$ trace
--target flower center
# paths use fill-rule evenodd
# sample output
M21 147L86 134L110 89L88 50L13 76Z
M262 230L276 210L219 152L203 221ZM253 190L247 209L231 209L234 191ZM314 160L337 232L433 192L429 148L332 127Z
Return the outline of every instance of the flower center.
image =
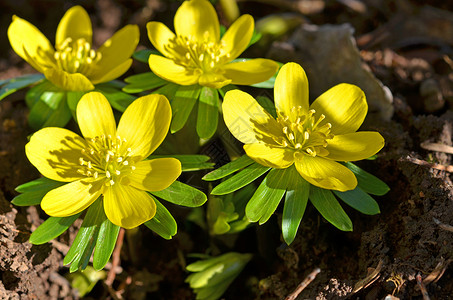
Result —
M74 41L70 38L66 38L62 43L56 46L56 52L54 53L54 57L58 66L63 70L69 73L78 73L87 74L87 73L92 65L97 62L101 59L101 53L97 52L91 48L91 44L87 42L84 38L80 38Z
M115 137L103 135L87 140L89 147L82 150L82 155L79 159L80 168L78 170L79 173L88 177L93 177L94 179L101 178L99 179L105 178L105 185L110 186L119 183L122 178L135 170L134 161L132 157L132 150L129 148L125 148L126 140L118 136Z
M280 135L273 137L273 140L278 144L284 147L288 147L303 153L313 156L325 156L329 152L325 149L328 143L328 140L333 138L334 136L331 132L331 124L327 123L321 126L318 125L326 118L322 113L316 120L315 114L315 110L312 109L308 111L308 114L303 114L301 106L291 108L290 116L286 116L279 112L279 115L277 121L280 125L282 131Z
M169 44L166 45L166 50L171 54L171 58L178 64L190 69L193 69L195 72L200 74L205 73L215 73L218 66L225 64L228 61L230 54L224 51L220 44L211 41L206 37L204 41L195 41L192 37L178 36L170 40Z

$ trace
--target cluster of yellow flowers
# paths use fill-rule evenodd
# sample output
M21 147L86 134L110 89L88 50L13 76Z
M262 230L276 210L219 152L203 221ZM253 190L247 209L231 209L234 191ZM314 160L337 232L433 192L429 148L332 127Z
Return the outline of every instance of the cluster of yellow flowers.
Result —
M117 127L111 107L104 95L93 91L95 85L113 80L124 74L132 64L131 57L139 41L139 28L135 25L128 25L116 33L97 50L92 49L92 29L89 16L81 6L75 6L67 11L57 28L55 48L38 29L28 22L15 16L8 30L8 36L14 51L56 86L65 91L87 91L77 105L76 116L83 137L66 129L52 127L44 128L34 133L26 147L26 156L45 178L67 183L47 193L40 204L48 215L61 217L74 215L85 209L102 195L105 214L113 224L126 228L133 228L153 218L156 212L156 203L146 191L160 191L171 185L181 175L181 163L175 158L146 159L166 138L172 116L171 105L165 96L154 94L138 98L126 109ZM288 63L281 68L275 80L274 95L277 118L272 117L251 95L236 89L226 93L222 107L224 121L233 135L245 144L244 150L251 159L264 166L277 169L285 169L294 165L301 177L313 185L328 190L347 191L357 187L357 179L352 171L339 162L362 160L375 154L385 145L382 136L376 132L357 132L367 113L367 103L364 93L356 86L349 84L339 84L321 95L310 106L308 96L308 80L302 67L295 63ZM149 65L152 72L167 81L180 85L198 85L218 89L230 84L249 85L265 81L278 72L278 63L268 59L235 60L248 47L254 31L254 19L249 15L242 15L220 38L220 24L215 10L208 0L191 0L183 3L174 17L175 34L161 22L148 22L147 27L149 40L162 55L150 54Z

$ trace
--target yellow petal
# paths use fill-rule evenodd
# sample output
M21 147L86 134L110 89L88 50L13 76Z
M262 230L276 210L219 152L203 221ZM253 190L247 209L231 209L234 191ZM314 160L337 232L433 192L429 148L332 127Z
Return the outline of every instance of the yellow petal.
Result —
M116 124L111 106L105 96L98 92L91 92L83 95L77 106L76 112L78 124L83 136L87 139L103 135L110 135L114 137L116 136Z
M79 161L82 149L88 146L85 140L78 135L66 129L49 127L40 130L34 133L25 147L26 156L30 161L38 170L41 174L50 179L58 181L67 182L73 181L81 178L81 175L76 171L80 168Z
M376 153L384 147L384 138L377 132L367 132L363 131L361 132L357 132L341 135L337 135L332 139L328 141L328 145L326 149L330 152L327 158L339 161L355 161L368 158Z
M226 53L230 55L230 61L236 58L247 48L250 41L252 37L254 29L254 21L252 16L246 14L237 19L229 28L222 37L222 39L220 43L222 48Z
M318 125L321 126L326 123L331 123L332 127L331 132L336 135L356 132L361 125L367 113L368 108L365 95L361 89L354 85L343 83L335 86L330 89L317 98L309 108L316 110L316 112L324 114L327 117Z
M192 85L198 83L199 74L194 74L193 70L189 70L182 66L177 64L173 60L157 55L151 54L149 58L149 64L151 71L160 77L168 81L176 83L180 85Z
M293 63L286 63L280 70L276 78L274 89L274 99L276 108L278 112L281 112L285 115L295 119L298 116L292 116L291 112L291 108L301 106L303 111L307 112L309 105L309 89L308 80L304 70L299 64Z
M354 189L357 185L357 180L354 174L346 167L337 162L321 157L311 157L311 156L299 153L296 157L295 164L297 170L302 177L310 183L321 188L332 190L345 191Z
M134 101L126 110L121 117L118 127L117 134L122 138L127 139L127 147L132 148L132 155L145 158L151 154L162 142L167 134L171 119L171 108L169 102L165 96L156 94L153 94L141 97Z
M221 74L207 73L209 74L202 74L199 78L199 85L204 86L210 87L215 89L219 89L231 83L231 80L226 78Z
M176 35L180 36L191 37L196 41L200 42L219 42L220 30L217 14L211 3L207 0L189 0L191 1L186 1L180 6L175 15L174 20L174 24Z
M89 91L94 89L94 85L90 81L89 79L80 73L75 73L71 74L64 71L60 69L54 68L49 68L44 71L45 77L55 85L66 91Z
M259 105L253 97L246 93L239 90L233 90L226 93L222 106L224 120L226 125L234 137L243 143L248 144L261 142L256 135L256 126L267 124L272 124L276 123L272 116L264 110L264 108Z
M77 180L52 190L47 193L42 200L41 207L48 215L58 217L70 216L79 213L88 207L100 196L103 185L101 181Z
M130 185L138 189L149 191L159 191L167 188L181 175L181 165L180 161L174 158L157 158L157 159L141 161L135 165L136 169L131 174L128 178L130 181Z
M244 145L244 149L247 155L254 160L260 164L269 167L282 169L291 166L294 162L294 152L288 148L276 147L271 145L261 144L248 144Z
M39 65L34 65L28 61L30 60L25 53L25 49L28 53L29 57L35 59L43 54L48 54L53 58L54 49L47 38L33 25L27 21L13 15L13 20L8 29L8 37L13 50L22 58L31 64L36 69L41 73L44 69ZM44 59L51 61L51 58L47 58L47 55L43 55Z
M127 185L116 184L106 189L104 196L104 208L107 218L114 224L124 228L129 229L136 227L149 220L156 214L156 205L152 196L143 191Z
M153 46L162 54L167 57L171 56L167 50L167 46L170 40L175 38L175 35L167 26L160 22L148 22L146 26L147 28L148 37Z
M232 80L231 84L245 85L249 85L265 81L271 77L277 72L278 68L278 64L272 60L266 59L254 59L246 61L231 63L225 65L221 68L226 72L222 75L227 78Z
M56 35L56 43L57 47L64 42L67 38L71 38L73 42L79 39L83 39L90 44L92 44L92 26L90 18L87 12L80 6L75 6L67 10L65 14L62 18L57 28Z
M121 64L117 65L112 69L103 73L98 73L99 76L95 77L96 73L91 77L90 78L93 84L96 84L110 81L115 79L119 77L125 73L130 67L132 64L132 59L128 59L121 63Z
M118 66L124 64L131 56L134 52L139 42L139 29L137 25L127 25L118 31L99 48L97 52L101 54L101 59L95 66L95 70L91 77L98 82L104 82L109 80L104 80L100 81L99 78L108 76L104 75L114 69L118 69ZM114 79L123 74L128 68L124 72L111 79Z

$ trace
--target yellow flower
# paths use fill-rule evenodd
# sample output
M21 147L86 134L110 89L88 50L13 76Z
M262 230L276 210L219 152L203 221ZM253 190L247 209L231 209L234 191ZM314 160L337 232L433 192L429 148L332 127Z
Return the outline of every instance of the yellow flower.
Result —
M149 58L149 64L152 71L159 76L168 81L183 85L190 85L197 84L218 89L229 84L249 85L264 81L274 75L278 68L278 64L271 60L265 59L255 59L237 62L233 62L247 47L252 37L254 29L254 19L249 15L244 15L235 21L221 39L219 23L215 9L208 0L190 0L183 3L176 13L174 19L174 26L176 35L166 26L159 22L151 22L147 24L148 37L155 48L166 57L151 54Z
M244 148L248 156L262 165L278 169L287 168L295 164L296 169L303 178L310 183L321 188L342 191L352 190L357 186L357 178L347 167L335 161L354 161L367 158L377 153L384 145L384 140L378 132L356 132L361 125L367 113L368 108L365 96L362 90L355 85L347 84L338 84L320 96L310 105L308 99L308 81L305 73L301 66L295 63L288 63L282 67L276 79L274 90L274 98L277 115L276 119L263 109L249 94L237 90L229 91L225 96L223 104L224 120L230 131L237 139L246 144Z
M74 6L67 11L61 20L57 28L55 49L44 35L32 24L14 15L13 20L8 29L8 37L13 50L39 72L43 73L47 79L57 86L67 91L86 91L93 90L95 84L107 82L117 78L128 70L132 62L131 56L139 41L139 30L137 25L128 25L117 32L97 50L92 49L92 28L89 16L81 6Z
M126 110L120 120L117 129L112 110L105 96L97 92L92 92L83 96L78 105L76 111L80 129L84 138L66 129L50 127L39 130L31 138L25 148L28 159L46 178L68 183L47 193L42 200L41 207L50 216L62 217L73 215L89 207L99 196L103 195L103 204L106 215L113 224L126 228L133 228L151 219L156 214L156 205L151 195L146 192L163 190L173 183L181 173L181 163L175 158L161 158L144 161L161 143L168 132L171 116L171 110L168 100L162 95L148 95L135 100Z

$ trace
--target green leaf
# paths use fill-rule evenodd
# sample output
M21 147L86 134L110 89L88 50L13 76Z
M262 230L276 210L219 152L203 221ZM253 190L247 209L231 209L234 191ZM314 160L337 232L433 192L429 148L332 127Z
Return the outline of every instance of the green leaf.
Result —
M82 297L90 292L99 280L104 279L108 274L104 271L96 271L93 267L88 266L83 272L81 271L69 274L67 276L70 282L72 288L77 289L78 295L80 297Z
M28 182L16 187L16 191L22 194L17 196L12 200L12 204L19 206L25 206L36 205L40 204L43 197L51 190L66 184L65 182L61 182L52 180L44 177Z
M33 106L30 111L28 122L29 121L29 126L36 130L40 129L44 127L64 127L68 123L72 116L72 115L67 103L66 92L61 91L55 92L52 91L42 92L39 99Z
M223 97L224 99L225 94L229 91L231 90L238 89L238 87L234 85L230 84L230 85L225 86L217 90L219 93L222 99Z
M157 207L155 216L150 220L144 223L147 227L159 235L163 238L168 240L172 238L177 232L177 224L175 220L171 214L158 200L153 197Z
M266 167L254 162L254 163L250 165L236 174L226 180L215 187L211 192L214 195L221 195L230 193L239 189L252 182L259 177L268 171L271 168Z
M168 99L170 100L174 98L176 92L180 86L176 84L167 82L167 83L153 92L153 94L158 94L163 95Z
M123 92L117 88L113 87L107 83L102 84L96 85L96 87L95 91L97 91L103 94L107 99L111 105L112 107L121 112L125 112L126 108L137 98L134 96Z
M69 228L73 223L81 214L81 211L80 213L67 217L50 217L35 230L31 235L29 241L32 244L38 245L46 243L51 240L59 236Z
M261 33L255 30L254 31L252 37L247 47L247 48L259 41L261 39L262 35Z
M133 53L132 57L137 60L144 63L148 63L149 57L151 54L160 55L162 54L156 50L144 49L141 50L139 50L134 53Z
M276 119L277 119L277 114L276 109L274 104L268 97L264 96L258 96L256 99L257 102L269 113Z
M255 162L246 155L244 155L239 158L231 162L226 164L215 170L205 175L202 179L206 181L212 181L220 179L225 177L254 163Z
M167 81L154 74L153 72L147 72L145 73L139 74L128 77L124 80L129 84L122 88L123 91L129 93L138 93L155 89L161 87L167 83Z
M382 181L378 178L371 174L363 170L354 164L349 162L344 164L356 175L358 182L358 187L365 192L374 195L380 196L386 194L390 189L386 183Z
M217 90L212 88L206 87L202 87L201 92L199 96L198 109L196 129L198 134L200 138L208 139L213 136L216 131L218 122L219 110L218 106L219 104L219 96Z
M100 227L98 236L97 237L96 244L93 256L93 265L94 269L98 271L104 268L111 256L115 246L117 239L119 233L120 227L112 223L106 218L102 223Z
M301 178L296 188L292 190L287 190L284 204L282 222L282 231L283 237L288 246L293 242L293 241L297 233L299 226L304 214L308 200L310 185L309 183Z
M336 195L348 205L364 214L370 215L374 215L380 213L379 205L371 196L358 187L353 190L347 191L345 192L333 191Z
M251 222L255 222L259 221L260 225L265 223L269 219L276 209L282 198L285 193L285 185L287 169L272 169L267 176L266 176L249 201L246 207L246 216Z
M161 191L154 191L150 193L153 195L175 204L188 207L197 207L202 205L208 200L205 194L197 189L186 184L176 181L167 188Z
M32 108L40 99L41 95L45 92L61 92L61 90L46 79L29 89L26 94L25 99L26 103L29 108Z
M82 91L73 91L71 92L67 92L67 103L72 115L74 119L75 121L76 119L76 110L78 103L79 102L81 98L86 92Z
M350 219L345 212L330 190L326 190L312 185L310 188L310 192L309 197L310 201L326 220L339 229L345 231L352 231L353 227L352 223Z
M99 197L89 208L82 224L63 262L64 265L71 264L70 269L71 273L80 269L85 269L88 264L90 258L96 243L101 225L106 218L103 207L102 201Z
M28 86L36 83L43 79L44 79L44 75L40 74L28 74L30 75L26 75L13 78L6 80L1 81L0 84L1 85L0 92L0 100L1 100L7 96L19 90Z
M213 168L214 165L215 164L207 161L211 158L205 155L153 155L148 157L148 159L162 158L166 158L170 157L178 159L181 163L183 172L190 171L195 171L200 170L209 169Z
M182 86L178 88L176 92L174 97L171 102L172 112L172 120L170 129L172 134L179 131L186 123L191 112L201 92L201 87L198 85L194 85L190 86Z

